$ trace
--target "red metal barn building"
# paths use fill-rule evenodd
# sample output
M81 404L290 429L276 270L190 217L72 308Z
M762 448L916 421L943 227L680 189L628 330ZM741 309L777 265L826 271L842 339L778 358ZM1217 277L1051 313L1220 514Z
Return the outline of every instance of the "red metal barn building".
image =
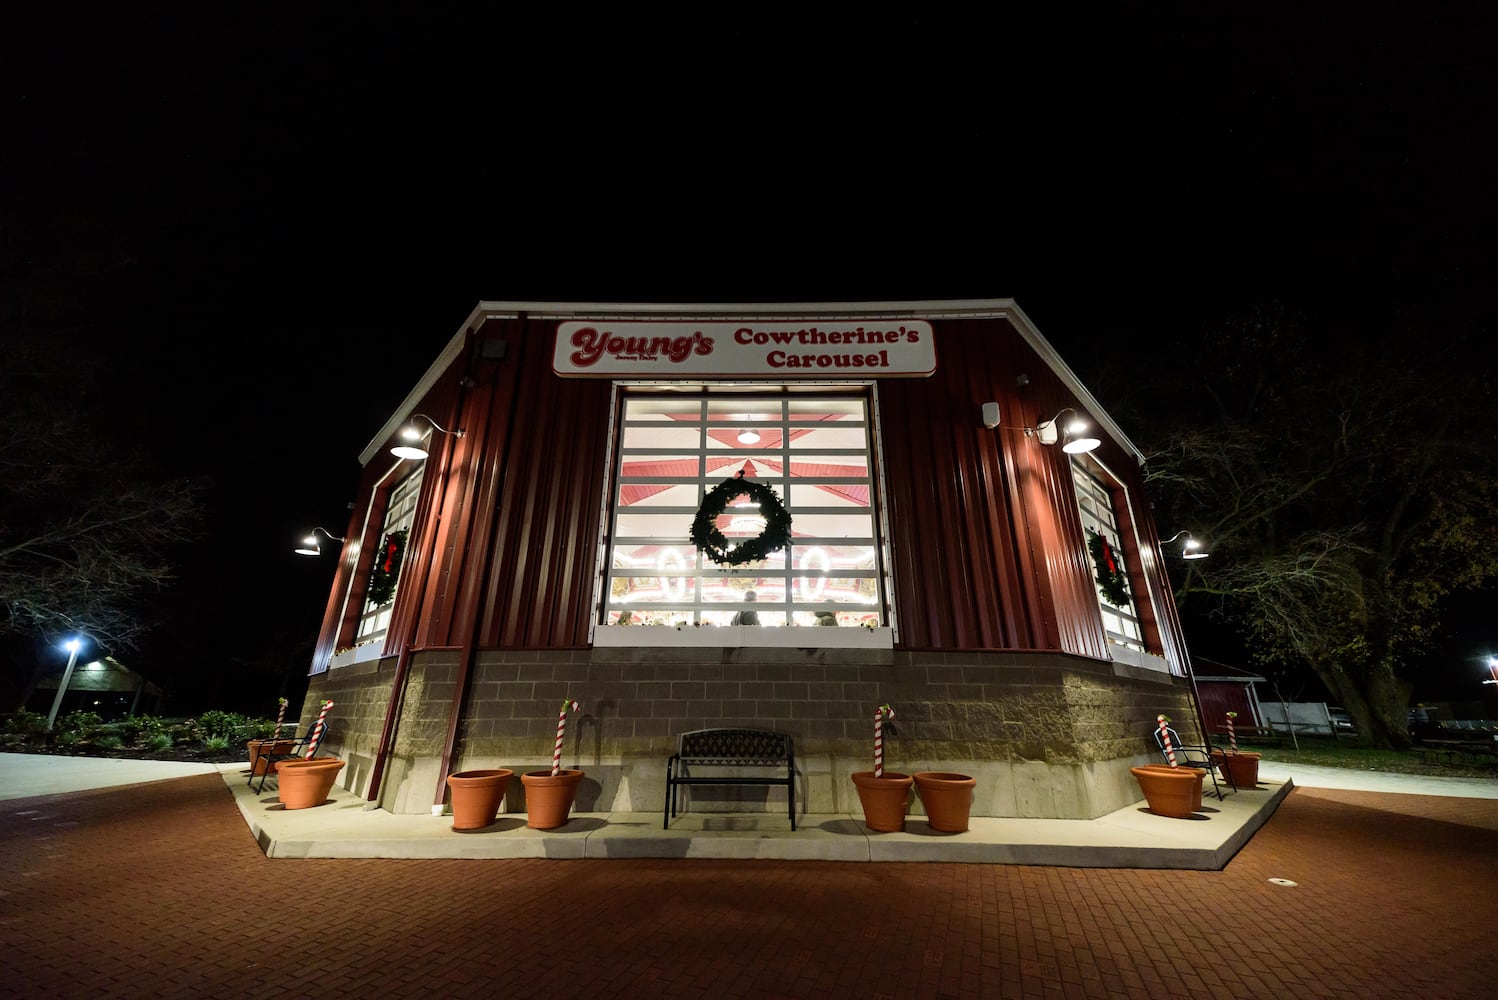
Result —
M1135 449L1012 300L750 305L481 302L361 457L362 477L313 662L304 722L331 698L330 750L345 759L344 784L394 813L440 811L449 772L483 767L549 768L561 703L579 701L566 731L565 765L587 771L578 810L661 810L667 761L679 732L721 726L783 729L795 738L799 805L809 813L858 812L851 772L871 769L875 711L888 702L897 714L885 731L884 766L891 771L956 770L978 777L973 816L1094 818L1141 798L1128 767L1156 758L1151 732L1160 712L1196 736L1188 659ZM727 788L692 808L784 810L781 790ZM713 487L738 477L774 492L717 503ZM419 426L426 458L391 454L408 422ZM692 543L697 528L716 531L713 562ZM737 563L781 530L786 548ZM735 624L751 608L759 624Z

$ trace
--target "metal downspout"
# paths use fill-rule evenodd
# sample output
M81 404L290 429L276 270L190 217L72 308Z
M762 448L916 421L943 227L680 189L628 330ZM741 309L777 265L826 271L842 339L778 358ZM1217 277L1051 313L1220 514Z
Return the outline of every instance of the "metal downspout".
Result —
M479 642L483 617L477 606L479 587L468 587L470 594L468 612L471 619L471 628L460 654L455 688L433 801L433 814L439 813L447 798L447 777L451 772L458 728L465 711L470 692L470 680ZM492 522L500 517L504 475L508 459L509 439L512 435L515 411L518 407L519 393L512 391L510 402L510 418L507 422L505 447L496 467L499 478L494 484ZM489 579L488 568L495 555L492 531L483 548L485 561L484 571L469 578L480 582ZM522 312L518 316L521 324L519 339L523 345L528 333L528 313ZM469 345L470 375L474 362L474 344ZM476 329L471 331L475 340L478 333Z
M380 742L371 771L371 779L365 801L378 804L383 775L388 758L393 749L393 742L399 714L402 709L413 649L413 643L408 639L401 646L381 734ZM442 453L442 465L438 498L445 497L455 444L446 441ZM430 530L425 564L430 568L435 562L438 530ZM455 409L461 413L462 401L461 394ZM456 421L449 416L449 426L456 426ZM434 520L440 521L441 510Z

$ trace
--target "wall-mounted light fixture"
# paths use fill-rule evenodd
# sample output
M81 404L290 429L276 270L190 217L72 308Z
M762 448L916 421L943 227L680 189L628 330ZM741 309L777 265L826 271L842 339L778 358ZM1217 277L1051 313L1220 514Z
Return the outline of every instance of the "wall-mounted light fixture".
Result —
M1034 429L1034 433L1041 444L1049 446L1062 440L1062 451L1069 454L1080 454L1093 451L1101 445L1100 439L1086 434L1091 425L1072 408L1065 408L1050 420L1042 422ZM1061 417L1068 413L1072 414L1072 419L1064 425L1059 426Z
M413 414L398 432L399 443L390 449L391 453L399 458L411 460L424 460L430 455L425 446L425 440L428 436L415 421L419 418L426 421L434 430L460 438L464 436L464 430L458 429L449 431L439 425L426 414Z
M303 539L300 545L294 550L297 554L307 556L317 556L321 554L319 541L315 533L320 532L331 540L342 542L346 542L345 538L333 535L324 528L317 527Z
M1207 558L1210 554L1201 548L1201 543L1193 538L1190 532L1182 530L1168 539L1162 541L1162 546L1168 545L1185 536L1180 555L1181 559L1192 560Z
M982 418L985 428L992 429L1000 425L1000 415L999 404L996 402L987 402L982 405Z

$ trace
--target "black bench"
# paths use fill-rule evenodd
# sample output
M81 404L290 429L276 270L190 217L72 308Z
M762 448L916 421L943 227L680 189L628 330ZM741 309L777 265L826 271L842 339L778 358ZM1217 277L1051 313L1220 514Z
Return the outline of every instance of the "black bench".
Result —
M785 786L787 790L788 812L792 831L796 828L794 751L791 737L781 731L722 728L697 730L679 734L677 751L668 758L666 781L666 801L663 817L663 828L669 828L670 820L677 815L677 787L683 785L728 785ZM723 768L753 768L774 769L775 773L745 774L724 774ZM703 768L711 769L705 773L697 770Z

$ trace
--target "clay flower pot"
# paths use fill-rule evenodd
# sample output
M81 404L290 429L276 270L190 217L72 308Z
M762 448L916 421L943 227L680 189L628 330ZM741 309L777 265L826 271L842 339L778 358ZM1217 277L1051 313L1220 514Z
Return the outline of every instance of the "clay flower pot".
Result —
M976 779L968 775L951 772L916 772L913 776L915 786L925 809L929 827L938 832L960 833L968 830L971 806Z
M904 830L913 778L909 775L885 771L881 777L876 777L873 771L853 772L851 776L856 787L865 817L865 824L872 830L878 832L896 832Z
M1195 793L1192 807L1193 811L1198 811L1202 808L1203 794L1203 783L1208 771L1204 768L1199 768L1182 765L1174 768L1167 764L1143 764L1142 769L1168 772L1175 771L1187 771L1195 773L1196 777Z
M574 801L577 788L585 773L579 769L562 769L554 776L548 769L521 774L521 779L525 792L528 826L537 829L554 829L565 824Z
M286 810L315 807L328 801L331 788L346 762L338 758L324 757L280 762L277 768L278 796Z
M1194 803L1199 799L1200 776L1192 769L1155 765L1130 768L1145 796L1149 810L1158 815L1175 818L1190 818L1194 813Z
M509 786L513 771L509 769L480 769L457 772L447 777L453 816L452 830L480 829L494 823L502 800Z
M247 741L247 747L251 776L257 776L264 772L266 765L266 758L271 755L286 753L291 749L295 741L291 739L274 740L270 739L253 739Z
M1255 752L1242 751L1234 752L1214 748L1211 752L1213 759L1229 776L1235 788L1240 790L1245 788L1254 789L1258 782L1258 772L1261 755Z

